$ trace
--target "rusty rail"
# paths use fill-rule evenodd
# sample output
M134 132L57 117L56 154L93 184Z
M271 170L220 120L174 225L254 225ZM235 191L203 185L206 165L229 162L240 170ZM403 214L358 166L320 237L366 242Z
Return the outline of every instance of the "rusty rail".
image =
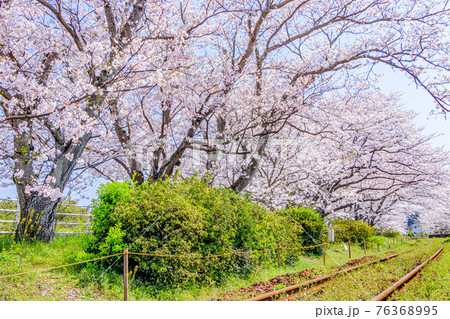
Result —
M277 290L267 293L256 296L247 300L248 301L264 301L275 300L277 295L278 296L283 294L292 295L299 292L300 288L305 287L312 285L318 285L342 273L346 273L368 265L374 264L379 262L383 262L396 257L401 254L411 251L412 250L408 250L390 256L384 257L380 259L338 271L321 277L304 282L281 289Z
M424 262L418 266L402 278L390 287L382 292L378 295L371 299L371 301L382 301L384 300L395 291L407 282L409 281L416 276L419 271L432 260L439 256L442 253L444 246L443 244L442 247L434 254L430 257Z

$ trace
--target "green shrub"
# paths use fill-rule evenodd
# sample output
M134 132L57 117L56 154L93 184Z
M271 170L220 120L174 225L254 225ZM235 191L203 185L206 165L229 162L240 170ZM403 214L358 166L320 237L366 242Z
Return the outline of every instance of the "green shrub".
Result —
M380 245L384 244L384 237L378 236L370 236L367 241L370 242L372 242L376 244L380 244Z
M92 235L85 241L85 251L78 259L112 254L120 252L127 246L131 252L165 255L175 255L183 257L154 257L130 255L130 270L138 266L135 279L157 287L182 287L194 283L210 283L221 282L231 274L246 276L257 267L276 262L276 245L302 245L295 239L302 231L282 214L276 214L252 202L250 197L238 195L228 189L220 189L209 187L207 181L194 177L184 180L173 178L133 187L131 182L119 183L115 182L100 186L98 193L100 198L93 203L93 220ZM291 254L284 252L282 256L283 262L293 258ZM221 254L229 255L211 258L194 258ZM121 271L118 263L112 268ZM236 251L246 252L241 254L229 254Z
M117 234L118 230L118 221L115 217L115 211L117 206L121 201L130 200L133 186L131 182L126 181L124 182L112 182L107 184L101 185L97 191L98 199L93 200L91 213L94 217L91 223L91 229L92 236L87 237L84 243L84 250L91 255L87 256L84 252L80 254L79 259L84 259L89 257L109 255L121 252L127 247L123 241L124 234Z
M383 232L382 235L382 236L390 238L395 238L400 236L400 233L396 231L390 229L388 230Z
M324 220L317 212L310 208L297 207L299 208L289 208L278 213L285 217L290 224L292 229L293 227L295 237L293 238L296 242L300 243L302 247L309 246L314 246L323 243L325 236L324 234L325 230L325 225ZM322 247L319 246L310 250L306 250L307 253L322 254Z
M370 236L374 233L374 228L368 225L362 221L357 221L349 219L335 219L330 222L332 226L335 230L335 240L337 243L350 241L353 242L357 242L368 241Z

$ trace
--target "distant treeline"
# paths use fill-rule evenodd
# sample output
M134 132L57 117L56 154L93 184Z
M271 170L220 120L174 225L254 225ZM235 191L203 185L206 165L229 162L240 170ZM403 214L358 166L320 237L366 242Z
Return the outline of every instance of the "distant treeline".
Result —
M433 234L428 236L430 237L428 238L441 238L450 237L450 234Z

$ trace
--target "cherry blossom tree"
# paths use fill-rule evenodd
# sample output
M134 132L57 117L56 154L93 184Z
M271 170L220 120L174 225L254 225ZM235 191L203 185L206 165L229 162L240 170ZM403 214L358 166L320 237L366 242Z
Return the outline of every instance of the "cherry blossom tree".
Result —
M82 163L82 155L89 143L108 135L108 126L104 121L115 121L115 114L119 111L115 103L122 91L133 91L136 86L143 87L157 80L159 74L155 71L161 64L171 63L174 68L183 62L167 61L167 49L182 60L183 56L178 50L183 44L179 34L171 33L165 25L170 15L164 6L140 0L128 4L123 1L13 1L2 5L0 15L0 31L4 36L0 41L0 54L2 126L2 158L7 168L12 168L21 210L20 222L16 232L16 239L38 239L49 241L54 236L53 224L56 208L60 197L76 166ZM120 107L127 109L127 101L124 97ZM114 99L109 98L109 94L114 94ZM138 73L146 76L135 77ZM168 33L170 39L165 38Z
M149 179L157 179L169 174L187 158L189 149L196 147L205 152L210 159L206 164L210 169L218 152L227 153L235 142L240 146L234 151L246 159L240 163L240 172L234 173L233 182L230 186L237 192L244 190L250 183L256 172L270 136L276 136L291 116L312 105L325 92L343 84L348 74L370 70L371 65L383 63L403 72L427 90L434 98L441 109L445 110L448 102L445 97L445 72L449 71L445 56L446 45L436 35L446 27L446 20L437 17L444 17L447 11L445 4L436 2L433 7L414 4L407 9L409 2L404 2L404 7L392 2L355 1L327 2L305 1L269 1L263 2L252 1L244 3L229 1L225 2L208 2L207 14L199 10L199 16L213 16L208 22L214 33L190 33L188 37L205 50L201 52L196 51L199 62L197 70L198 79L190 78L190 98L185 106L186 97L181 94L182 89L163 101L153 95L146 95L161 107L156 118L144 116L145 111L135 114L143 122L137 129L148 126L147 135L154 133L156 126L159 130L152 140L158 140L158 147L149 143L130 143L146 150L147 157L146 174ZM179 123L192 123L192 116L173 122L174 114L181 115L180 110L189 108L193 104L198 106L194 109L196 121L185 129L189 134L178 134ZM128 148L115 150L124 159L141 154L141 150L132 151ZM444 74L441 82L428 82L425 75L430 71ZM137 122L128 114L122 117L124 127L132 127ZM432 38L442 44L441 50L436 50L436 41L428 48ZM134 170L119 163L131 177ZM183 15L182 23L189 23L191 16ZM150 123L154 120L158 125L148 125L143 120L147 117ZM130 129L128 135L132 136L137 133ZM172 136L168 136L167 131L176 131ZM369 78L375 75L368 71ZM186 7L194 5L186 2Z
M247 189L260 200L271 207L306 204L313 206L325 217L344 217L363 220L372 225L376 225L384 215L392 215L396 205L411 201L414 197L423 196L429 190L446 183L443 177L447 174L448 164L448 154L431 146L428 142L433 136L425 136L413 123L414 114L403 110L397 106L398 100L395 96L385 96L368 92L359 92L351 98L347 93L347 100L335 92L329 100L316 110L313 123L304 115L303 125L299 122L296 126L309 127L310 136L306 138L296 132L293 139L291 128L286 133L287 146L281 151L280 145L268 145L267 154L260 168L256 183ZM311 134L315 122L317 135Z
M422 193L422 196L418 196L411 201L412 204L410 210L419 214L419 219L422 225L424 232L430 234L450 234L450 213L448 208L450 203L448 198L449 197L443 194L448 194L449 188L450 175L446 173L445 178L447 183L445 183L437 187L430 189L426 193Z

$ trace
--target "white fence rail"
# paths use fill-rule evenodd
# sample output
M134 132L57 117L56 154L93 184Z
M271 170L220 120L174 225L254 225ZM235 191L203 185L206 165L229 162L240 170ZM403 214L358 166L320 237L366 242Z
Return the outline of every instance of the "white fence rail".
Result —
M78 231L70 232L60 232L56 231L55 234L90 234L89 230L90 226L90 220L94 216L90 214L91 208L90 206L86 206L69 204L60 204L57 209L56 216L63 216L86 217L86 223L76 222L58 222L56 217L54 222L55 230L58 225L75 226L85 226L86 230L82 232ZM0 215L2 211L3 212L8 212L15 213L15 220L0 220L0 224L5 223L15 223L14 230L16 229L19 221L20 215L20 208L19 203L17 199L0 199L0 203L11 202L16 202L16 209L0 209ZM86 214L57 213L59 209L60 211L60 207L74 207L81 208L86 210ZM13 234L14 231L1 231L0 229L0 234Z

